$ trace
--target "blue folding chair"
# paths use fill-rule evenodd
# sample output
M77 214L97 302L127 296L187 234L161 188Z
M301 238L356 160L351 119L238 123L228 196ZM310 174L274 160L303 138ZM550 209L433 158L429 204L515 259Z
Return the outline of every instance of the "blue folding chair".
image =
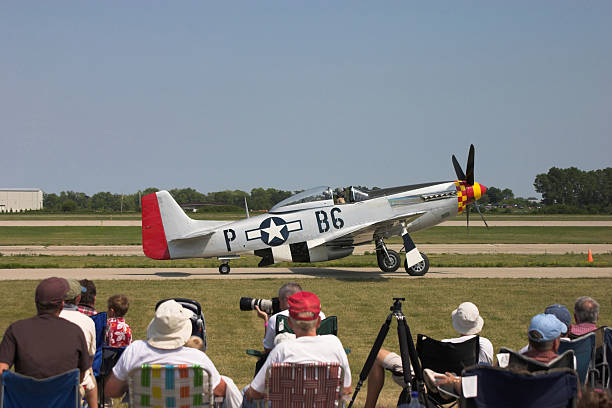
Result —
M594 369L595 355L595 346L596 342L595 333L590 333L571 340L562 340L558 350L559 355L568 350L573 350L576 358L576 363L577 365L576 370L580 379L581 384L587 384L590 371Z
M531 373L525 372L515 372L497 367L485 366L475 366L463 370L463 382L468 377L476 376L476 393L475 397L463 398L462 406L468 408L552 408L575 407L578 389L578 381L575 371L567 368L552 369L548 371Z
M102 312L90 317L94 322L96 334L96 350L93 361L92 365L92 369L95 377L98 377L100 369L102 362L102 347L104 344L104 340L107 323L107 312Z
M612 329L608 327L604 328L603 340L602 361L596 367L600 373L601 377L602 386L605 388L610 388L610 381L611 373L610 366L612 363Z
M20 408L43 407L66 408L80 408L79 381L79 369L74 369L61 374L43 379L37 379L12 372L7 370L3 372L0 390L0 408Z

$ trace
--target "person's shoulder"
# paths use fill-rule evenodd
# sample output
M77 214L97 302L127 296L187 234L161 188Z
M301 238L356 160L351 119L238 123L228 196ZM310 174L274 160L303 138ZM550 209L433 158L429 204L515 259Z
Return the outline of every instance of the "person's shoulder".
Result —
M341 346L342 344L339 338L336 336L332 334L329 334L325 335L317 336L319 337L323 339L324 339L324 341L331 343L339 344Z
M493 346L492 345L492 343L488 338L480 336L479 339L480 342L485 344Z
M285 310L283 310L275 314L271 315L268 321L268 325L272 325L274 328L276 325L276 321L278 316L284 316L288 317L289 315L289 310L287 309Z
M180 353L194 364L212 364L214 365L212 361L205 352L195 348L183 346L182 348L177 349L177 352Z
M123 354L128 354L132 353L137 354L141 354L147 352L150 348L147 342L143 340L134 340L125 348Z
M18 320L10 324L7 328L5 333L12 333L16 334L23 330L27 331L30 328L34 325L36 325L38 320L38 316L34 316L29 318Z
M278 316L289 316L289 312L288 308L277 313L272 315L270 318L276 318Z
M128 348L135 349L144 348L148 348L150 347L146 341L144 340L135 340L129 345L128 345L126 349Z
M76 310L61 310L60 317L78 324L82 327L84 327L95 330L95 324L93 320L88 316Z
M325 335L319 335L315 336L301 337L301 339L306 339L302 341L320 344L324 344L328 347L335 346L342 348L342 344L339 338L332 334L327 334Z

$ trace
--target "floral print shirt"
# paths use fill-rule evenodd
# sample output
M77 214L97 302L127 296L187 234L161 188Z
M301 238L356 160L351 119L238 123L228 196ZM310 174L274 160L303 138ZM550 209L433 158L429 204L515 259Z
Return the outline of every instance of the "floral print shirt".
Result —
M107 329L105 339L105 344L112 347L124 347L129 345L132 341L132 336L131 329L122 317L111 317L107 319Z

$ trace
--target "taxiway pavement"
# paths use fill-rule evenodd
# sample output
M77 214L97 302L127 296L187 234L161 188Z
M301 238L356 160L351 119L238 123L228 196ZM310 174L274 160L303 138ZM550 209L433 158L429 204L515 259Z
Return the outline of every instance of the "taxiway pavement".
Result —
M603 254L612 253L612 244L419 244L418 249L427 254L504 254L508 253L517 254L555 254L578 253L586 254L590 248L593 254ZM31 245L16 245L14 246L0 246L0 253L6 256L27 255L70 256L102 255L125 256L145 256L140 245L127 246L53 246ZM354 254L359 255L363 254L367 251L371 252L375 250L373 245L364 245L355 248ZM402 244L387 244L388 248L398 251L402 248Z
M227 275L220 275L217 268L85 268L63 269L0 269L0 280L39 280L53 276L78 279L86 278L94 280L111 280L115 279L136 280L193 279L250 279L269 278L289 279L301 278L370 279L425 279L448 278L612 278L612 268L580 267L553 267L531 268L526 267L510 268L442 268L432 267L424 277L412 277L402 271L391 273L385 273L376 268L232 268L231 273Z

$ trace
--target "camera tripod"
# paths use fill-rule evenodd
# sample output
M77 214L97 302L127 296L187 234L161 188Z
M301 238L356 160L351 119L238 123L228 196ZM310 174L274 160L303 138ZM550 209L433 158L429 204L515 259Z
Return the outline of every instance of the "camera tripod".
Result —
M411 363L414 370L414 390L418 392L421 397L423 404L427 407L430 405L425 397L425 391L423 375L409 327L404 314L401 309L401 301L405 301L405 298L393 298L394 302L390 309L391 313L387 317L381 328L363 367L360 373L358 382L348 407L351 408L358 393L369 374L389 330L392 318L396 318L398 325L397 327L404 382L406 384L399 397L397 405L410 403L410 394L412 381L411 368Z

